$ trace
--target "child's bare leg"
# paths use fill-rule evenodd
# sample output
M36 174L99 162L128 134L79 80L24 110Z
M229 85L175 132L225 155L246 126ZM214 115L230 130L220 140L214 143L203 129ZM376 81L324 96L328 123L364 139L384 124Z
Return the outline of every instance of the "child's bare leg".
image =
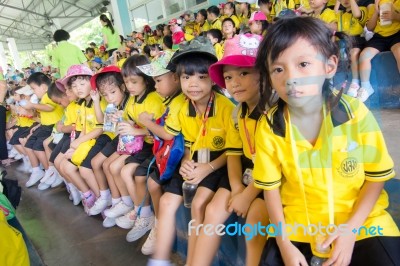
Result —
M396 60L399 73L400 73L400 43L398 43L394 45L391 48L391 50Z
M267 237L260 234L256 234L250 239L246 240L246 266L252 266L259 265L260 260L265 243L266 243ZM246 220L246 224L254 225L260 222L264 226L268 226L268 215L265 203L265 201L257 197L251 204L249 208ZM249 232L250 228L246 227L246 231Z
M108 185L110 189L112 198L115 199L117 199L121 197L120 191L119 190L114 180L110 171L110 167L111 163L115 161L116 159L120 157L120 155L116 153L113 153L112 155L103 162L102 167L104 174L107 180Z
M151 198L153 205L155 216L158 220L158 213L159 209L160 199L162 195L162 190L161 186L157 183L151 178L150 177L147 181L148 188Z
M191 212L192 220L194 220L192 224L196 226L203 223L206 207L213 197L215 193L209 189L204 187L199 187L197 190L192 203ZM188 244L187 261L188 265L191 265L193 258L194 251L196 248L197 234L189 234Z
M121 170L125 164L125 159L129 156L125 155L121 155L114 161L110 164L110 172L112 177L115 182L116 185L122 196L129 196L129 194L124 182L123 181L120 175L121 171Z
M196 243L196 248L194 252L192 260L190 266L196 266L211 265L214 257L217 252L220 245L221 240L221 236L216 234L208 235L204 234L204 230L199 230L199 232ZM215 226L219 224L223 224L227 220L231 213L227 209L228 203L230 196L231 192L225 189L220 188L207 206L205 213L204 224L211 224ZM192 227L192 223L191 222L189 229L190 234L196 234L196 227Z
M100 196L99 187L96 180L95 176L92 170L92 169L80 166L79 169L80 176L84 179L86 183L94 193L96 197L98 197Z

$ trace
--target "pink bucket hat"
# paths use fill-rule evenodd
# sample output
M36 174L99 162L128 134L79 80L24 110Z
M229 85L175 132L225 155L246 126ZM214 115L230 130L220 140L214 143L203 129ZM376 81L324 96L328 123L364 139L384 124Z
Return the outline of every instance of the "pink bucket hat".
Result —
M223 77L223 65L230 65L240 67L249 68L254 67L258 50L259 45L262 39L261 35L251 34L238 34L240 35L235 35L235 37L226 41L225 46L224 54L221 60L214 64L210 66L209 70L209 74L211 78L216 84L222 88L225 88L225 81Z
M263 21L267 20L267 18L263 12L259 11L256 11L252 13L251 16L248 21L248 24L250 24L255 21Z
M68 70L66 75L63 78L56 81L56 85L58 89L65 92L66 89L65 88L70 78L74 76L82 76L86 75L89 76L93 76L93 73L91 69L84 65L72 65Z

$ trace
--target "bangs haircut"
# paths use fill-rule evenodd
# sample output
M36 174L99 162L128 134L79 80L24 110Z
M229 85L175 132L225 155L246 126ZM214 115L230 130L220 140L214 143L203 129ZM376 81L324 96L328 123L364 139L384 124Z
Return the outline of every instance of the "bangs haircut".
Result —
M96 86L99 90L102 93L106 87L107 86L111 85L115 85L122 91L124 91L124 82L121 73L117 72L107 72L100 74L96 79Z
M55 97L60 98L66 97L66 93L60 90L59 90L55 83L53 81L49 87L47 93L49 98L52 99Z
M67 86L70 87L74 81L78 80L79 79L86 80L90 81L90 76L86 75L76 75L78 76L74 76L69 79L67 83Z
M217 59L203 54L199 54L199 56L197 56L191 57L194 55L191 53L178 60L178 61L176 72L179 77L184 74L191 76L197 74L195 73L202 74L208 74L208 70L211 65L217 62Z
M151 63L147 56L141 55L133 55L126 60L123 65L121 71L122 76L126 78L130 76L139 76L143 78L146 84L146 90L149 91L154 91L155 89L155 82L153 78L144 74L137 66L146 65Z

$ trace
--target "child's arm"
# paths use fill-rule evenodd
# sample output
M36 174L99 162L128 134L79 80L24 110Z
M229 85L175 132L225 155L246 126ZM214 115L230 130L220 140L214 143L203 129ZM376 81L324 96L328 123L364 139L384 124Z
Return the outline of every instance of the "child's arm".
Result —
M168 133L164 128L164 127L159 125L153 121L154 117L154 115L147 112L142 112L139 116L138 118L139 122L155 135L160 138L164 140L169 140L173 139L174 135Z
M349 220L346 223L349 228L358 228L362 226L375 205L382 190L384 186L384 182L377 182L365 181L355 205L353 213ZM323 243L323 247L328 246L333 242L335 242L335 244L330 257L323 265L332 265L337 263L335 262L342 262L342 264L346 265L350 264L354 246L356 238L356 234L348 234L346 235L330 235L327 240Z
M137 128L132 125L127 121L123 121L125 122L119 122L118 125L118 134L123 135L131 135L135 136L142 135L148 135L149 133L147 129L148 128Z
M230 155L228 156L227 157L227 164L229 181L231 188L231 194L233 195L237 194L241 192L245 189L245 187L242 183L242 169L241 156L237 155Z
M225 153L224 153L214 160L208 163L200 163L194 162L192 163L193 169L187 179L190 183L194 184L198 184L207 176L216 170L220 168L225 166L227 161L227 157Z
M92 139L96 139L98 137L103 133L103 129L101 128L97 128L86 134L81 133L78 138L71 142L70 147L70 148L75 149L77 149L80 144L84 142L88 141Z
M39 111L48 112L50 112L54 110L54 107L50 105L46 104L42 104L38 103L37 104L29 102L31 101L26 101L26 105L23 107L26 109L35 109Z
M58 132L65 133L71 133L73 129L73 126L71 125L67 125L67 126L63 124L64 123L60 121L56 124L56 128Z
M304 256L291 242L286 235L285 231L281 232L278 232L278 235L276 237L276 241L280 251L283 260L285 265L308 265L306 260ZM264 190L264 196L265 200L267 209L271 223L277 226L280 222L284 231L286 227L283 210L279 187L271 190Z
M358 19L361 18L361 11L356 1L357 0L350 0L352 14L354 18Z
M379 1L381 0L375 0L374 12L372 13L372 17L367 21L366 26L369 31L373 31L375 28L376 27L379 16ZM368 6L368 12L371 12L371 9L373 9L369 7L373 5L372 4Z
M104 114L101 108L100 101L100 95L98 91L96 90L91 90L90 93L90 95L92 99L94 104L94 108L96 117L96 120L101 123L104 119Z

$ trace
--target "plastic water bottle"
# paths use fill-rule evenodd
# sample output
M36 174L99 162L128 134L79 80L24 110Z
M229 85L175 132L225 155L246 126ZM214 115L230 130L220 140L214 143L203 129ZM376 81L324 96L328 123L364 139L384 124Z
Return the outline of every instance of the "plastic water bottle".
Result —
M113 122L113 116L117 111L117 109L115 105L113 104L108 104L105 110L104 117L104 119L103 130L107 132L115 132L116 130L116 124L117 123Z
M330 247L329 246L325 248L322 247L322 244L325 240L325 236L321 235L317 235L316 234L315 239L316 244L315 249L320 255L324 255L323 257L321 256L315 255L311 258L310 265L311 266L322 266L323 263L328 260L329 255L330 251Z
M191 184L186 181L182 183L183 196L184 206L187 208L191 208L191 205L197 189L198 185L196 184Z

